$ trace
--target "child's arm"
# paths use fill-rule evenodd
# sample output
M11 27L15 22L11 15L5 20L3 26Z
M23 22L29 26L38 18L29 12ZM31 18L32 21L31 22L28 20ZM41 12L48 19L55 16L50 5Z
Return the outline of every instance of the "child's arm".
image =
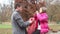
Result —
M37 18L41 21L46 20L48 20L48 16L44 14L43 15L39 14L37 14Z

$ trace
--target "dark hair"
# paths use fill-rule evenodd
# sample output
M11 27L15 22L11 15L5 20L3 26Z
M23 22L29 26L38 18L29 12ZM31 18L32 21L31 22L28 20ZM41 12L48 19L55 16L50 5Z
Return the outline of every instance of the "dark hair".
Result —
M14 8L16 9L16 8L21 6L20 3L16 3Z

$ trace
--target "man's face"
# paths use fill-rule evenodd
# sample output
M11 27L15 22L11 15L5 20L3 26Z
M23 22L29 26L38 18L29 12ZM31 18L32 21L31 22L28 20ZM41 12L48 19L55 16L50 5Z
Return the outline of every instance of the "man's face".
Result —
M20 9L18 10L22 11L23 10L22 6L18 8Z
M17 10L22 11L23 10L22 7L23 6L17 8L19 9Z

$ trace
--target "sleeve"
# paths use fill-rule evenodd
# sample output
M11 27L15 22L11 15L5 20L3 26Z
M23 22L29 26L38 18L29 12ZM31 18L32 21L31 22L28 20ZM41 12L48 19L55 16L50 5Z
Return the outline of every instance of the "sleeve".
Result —
M48 20L48 15L46 13L45 15L37 14L37 18L41 21L45 21Z
M30 24L29 21L24 22L22 18L19 14L16 14L14 17L15 21L19 24L20 27L26 27Z

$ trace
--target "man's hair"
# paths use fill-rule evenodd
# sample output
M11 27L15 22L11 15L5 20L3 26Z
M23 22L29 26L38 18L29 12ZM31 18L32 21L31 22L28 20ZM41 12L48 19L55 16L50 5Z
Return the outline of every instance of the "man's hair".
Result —
M14 8L16 9L16 8L21 6L20 3L16 3Z

